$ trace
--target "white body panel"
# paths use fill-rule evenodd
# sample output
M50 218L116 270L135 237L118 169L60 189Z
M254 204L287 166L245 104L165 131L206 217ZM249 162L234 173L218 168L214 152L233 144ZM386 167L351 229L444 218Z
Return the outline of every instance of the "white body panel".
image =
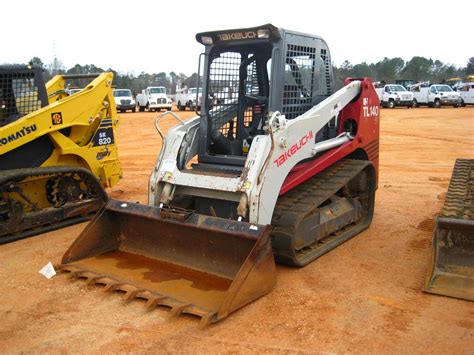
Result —
M294 120L287 120L277 112L272 115L268 122L268 134L254 137L241 175L228 177L210 172L200 173L178 169L179 152L186 151L186 144L192 143L187 149L193 152L186 160L190 160L197 150L198 140L190 137L200 137L196 133L199 128L199 116L169 131L149 182L149 205L158 205L169 202L175 192L191 195L217 198L234 201L240 201L239 206L245 205L251 223L270 224L274 208L282 185L287 175L294 166L303 160L314 156L317 152L349 142L351 138L348 134L315 144L314 140L315 134L343 109L360 91L360 81L354 81Z

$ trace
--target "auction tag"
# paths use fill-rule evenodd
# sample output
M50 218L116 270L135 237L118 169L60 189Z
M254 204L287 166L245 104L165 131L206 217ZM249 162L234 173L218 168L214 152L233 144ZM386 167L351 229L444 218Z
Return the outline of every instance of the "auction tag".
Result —
M48 279L50 279L57 274L51 262L49 262L38 272L41 274L47 278Z
M175 160L171 159L165 159L162 164L161 170L165 172L173 172L176 165Z

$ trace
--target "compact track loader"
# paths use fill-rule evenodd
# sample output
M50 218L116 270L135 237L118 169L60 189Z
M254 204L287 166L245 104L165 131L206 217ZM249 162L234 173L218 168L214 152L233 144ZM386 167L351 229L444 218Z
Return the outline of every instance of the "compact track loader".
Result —
M281 263L303 266L369 227L373 215L378 166L379 128L379 101L370 79L347 79L343 88L334 93L331 60L327 44L319 37L265 25L252 28L200 33L195 38L206 47L200 58L203 70L202 95L202 111L194 119L184 122L171 112L159 115L154 124L161 135L160 120L171 113L180 123L169 131L149 182L149 206L112 200L102 209L64 255L61 268L75 278L86 278L90 284L104 284L106 289L126 292L126 299L143 298L152 307L159 305L171 307L173 314L188 313L202 317L202 323L215 322L270 291L276 280L274 257Z
M104 187L113 186L121 178L121 169L114 137L114 130L118 122L112 90L113 75L109 73L90 75L57 75L45 85L41 69L27 66L1 66L0 71L0 244L37 234L89 219L105 204L107 197ZM65 80L83 78L93 80L80 92L70 97L65 90Z
M425 288L426 292L474 301L474 159L457 159L453 171L444 205L436 221L431 254L431 263L428 273Z

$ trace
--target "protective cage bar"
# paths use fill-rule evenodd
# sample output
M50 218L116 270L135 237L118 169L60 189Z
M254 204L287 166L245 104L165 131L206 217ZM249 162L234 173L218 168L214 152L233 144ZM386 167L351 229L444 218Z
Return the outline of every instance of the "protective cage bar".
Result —
M44 106L40 91L36 80L34 71L20 70L11 69L13 70L0 70L0 127L4 126L19 119L24 116L39 109Z

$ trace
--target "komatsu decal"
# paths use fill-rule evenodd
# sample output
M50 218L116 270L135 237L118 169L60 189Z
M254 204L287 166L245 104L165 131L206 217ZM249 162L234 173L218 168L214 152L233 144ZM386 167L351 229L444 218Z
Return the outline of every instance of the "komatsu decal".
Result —
M238 32L230 33L218 34L219 39L223 41L239 40L248 39L253 39L257 38L257 33L253 31L248 31L244 32Z
M12 142L25 136L28 135L37 130L37 128L36 124L34 124L29 126L25 126L20 130L16 132L5 137L0 138L0 146L4 146L11 142Z
M309 131L307 134L300 138L300 140L296 143L295 143L275 160L274 163L279 167L285 163L288 159L296 153L313 138L313 132Z

